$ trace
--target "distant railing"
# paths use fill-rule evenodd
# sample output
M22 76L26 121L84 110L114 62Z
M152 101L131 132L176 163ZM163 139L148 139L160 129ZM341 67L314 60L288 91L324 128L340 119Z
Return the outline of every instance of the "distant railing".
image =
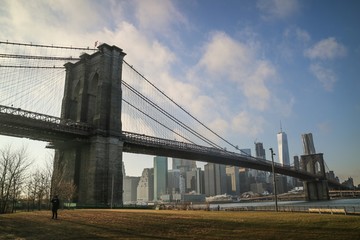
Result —
M355 214L360 215L360 207L356 206L328 206L324 207L314 206L304 206L298 205L300 206L288 205L284 205L282 206L278 206L278 211L281 212L301 212L314 213L325 214L323 213L332 214ZM275 211L275 207L273 206L242 206L240 207L222 207L222 210L227 211ZM214 206L210 208L214 210L217 208Z

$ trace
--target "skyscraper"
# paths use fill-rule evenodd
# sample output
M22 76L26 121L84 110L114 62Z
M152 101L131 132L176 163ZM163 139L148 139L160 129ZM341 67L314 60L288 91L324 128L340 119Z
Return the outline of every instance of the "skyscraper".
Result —
M125 176L123 183L123 202L126 203L132 203L137 201L137 189L140 178L141 177L137 177Z
M316 154L316 153L313 140L312 133L304 133L306 134L302 134L303 149L304 155Z
M266 155L264 147L262 142L255 142L255 156L258 158L266 159ZM257 183L263 183L267 182L268 178L268 176L267 178L268 173L264 171L261 171L255 170L253 174Z
M179 169L183 172L190 171L194 168L196 168L196 161L183 159L175 158L173 158L172 161L172 169Z
M220 164L208 163L204 166L205 190L205 195L208 196L212 196L224 194L226 193L227 184L226 183L226 172L225 165Z
M255 142L255 147L256 157L266 159L265 149L263 147L263 143L259 142Z
M178 169L173 169L168 171L168 190L169 194L176 193L180 193L180 170Z
M145 168L142 173L142 175L140 178L137 188L137 201L142 203L144 202L153 201L154 183L153 168Z
M290 165L290 159L289 155L288 142L286 133L282 131L282 128L281 131L277 134L278 148L279 160L282 165Z
M227 184L227 193L233 195L240 195L240 180L239 167L235 166L226 166Z
M158 157L154 157L154 201L160 200L160 196L167 193L167 180L168 166L168 162L167 157L163 157L157 156Z

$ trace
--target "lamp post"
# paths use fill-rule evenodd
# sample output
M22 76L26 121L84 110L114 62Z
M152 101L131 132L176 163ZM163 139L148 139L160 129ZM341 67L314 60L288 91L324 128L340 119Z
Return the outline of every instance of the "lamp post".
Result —
M268 149L271 151L272 165L273 182L273 188L275 199L275 211L278 212L277 194L276 181L274 166L274 157L272 157L276 154L274 153L272 148Z

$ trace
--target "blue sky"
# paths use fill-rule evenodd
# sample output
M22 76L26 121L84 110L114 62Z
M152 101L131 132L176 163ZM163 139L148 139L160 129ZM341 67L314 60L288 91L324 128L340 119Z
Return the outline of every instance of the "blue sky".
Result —
M359 21L360 2L327 0L309 1L283 0L192 1L188 0L170 1L161 0L133 1L104 0L100 1L71 0L55 1L31 1L3 0L0 9L0 40L79 46L93 46L96 40L121 47L127 53L126 60L191 112L216 131L241 148L251 148L254 152L254 140L263 142L268 155L270 146L277 150L276 135L280 128L280 121L288 137L290 155L302 155L301 133L312 132L317 152L322 152L329 168L335 171L342 181L352 176L356 184L360 184L360 162L358 150L360 146L360 80L360 40ZM153 161L148 157L124 154L126 171L130 175L140 175L143 167L151 167ZM35 158L41 159L48 154L42 150L44 143L29 143L32 149L37 149ZM1 144L16 141L11 138L0 137Z

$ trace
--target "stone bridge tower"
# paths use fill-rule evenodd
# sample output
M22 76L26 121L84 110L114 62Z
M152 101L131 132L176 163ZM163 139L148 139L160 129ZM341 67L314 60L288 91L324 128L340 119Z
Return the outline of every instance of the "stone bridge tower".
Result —
M72 182L77 186L76 197L79 206L115 207L122 206L123 183L122 164L122 143L120 139L122 131L121 118L121 109L122 93L121 89L122 69L122 63L125 53L119 47L103 44L98 47L99 51L91 55L84 53L78 62L65 64L66 70L65 88L62 103L61 118L74 120L78 122L88 123L94 126L93 134L88 139L55 144L54 181Z
M325 172L325 166L322 152L317 154L301 155L301 169L318 176L315 180L305 180L303 181L305 196L306 200L310 201L317 200L330 200L329 193L328 184Z

